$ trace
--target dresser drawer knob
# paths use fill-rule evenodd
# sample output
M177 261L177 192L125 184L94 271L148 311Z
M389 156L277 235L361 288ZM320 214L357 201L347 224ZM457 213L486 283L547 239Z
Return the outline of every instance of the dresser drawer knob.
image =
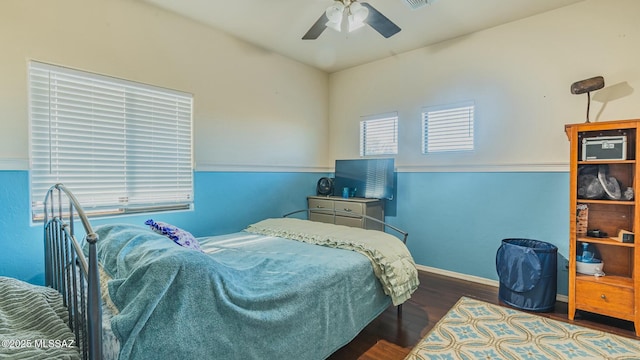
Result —
M605 294L601 294L600 298L601 296L601 299L606 300L606 295Z
M342 209L346 212L352 212L352 209L343 208L345 209Z

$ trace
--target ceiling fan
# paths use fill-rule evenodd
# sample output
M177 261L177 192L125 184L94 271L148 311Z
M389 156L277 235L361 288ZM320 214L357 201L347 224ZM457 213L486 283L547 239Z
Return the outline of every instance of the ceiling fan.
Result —
M368 3L355 0L336 0L320 17L301 39L306 40L312 40L317 39L326 28L329 27L339 32L344 28L350 32L367 24L387 39L402 30L394 23ZM407 5L413 9L419 8L433 2L433 0L403 0Z

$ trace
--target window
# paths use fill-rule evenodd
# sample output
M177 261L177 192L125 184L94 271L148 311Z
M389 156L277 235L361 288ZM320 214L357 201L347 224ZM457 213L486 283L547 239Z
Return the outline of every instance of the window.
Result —
M423 154L442 152L472 150L474 149L474 102L466 102L450 105L438 106L423 108L422 113L423 143Z
M193 201L192 139L192 95L171 90L31 61L29 67L31 157L30 186L33 219L41 219L44 194L54 183L63 183L72 190L88 214L111 214L146 211L189 208Z
M393 113L369 116L363 118L360 122L360 156L379 155L388 155L397 154L398 148L398 118L397 113Z

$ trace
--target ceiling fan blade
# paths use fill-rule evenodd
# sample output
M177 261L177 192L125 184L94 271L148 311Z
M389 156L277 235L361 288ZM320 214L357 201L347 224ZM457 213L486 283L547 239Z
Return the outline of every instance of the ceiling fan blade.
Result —
M369 11L369 15L367 17L364 21L366 23L379 33L386 38L390 37L402 30L399 27L369 4L364 2L360 2L361 5L366 7Z
M317 39L326 28L326 24L329 20L327 17L325 12L323 12L322 16L316 21L308 31L302 38L304 40L312 40Z

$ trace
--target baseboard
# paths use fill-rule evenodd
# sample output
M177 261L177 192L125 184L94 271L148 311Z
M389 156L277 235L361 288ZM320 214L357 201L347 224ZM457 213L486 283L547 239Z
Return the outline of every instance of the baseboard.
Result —
M441 269L422 265L417 264L416 267L418 270L463 280L491 286L495 287L499 287L499 281L471 275ZM568 302L568 296L560 294L556 294L556 300L563 302Z
M473 282L491 286L498 287L499 285L499 281L466 274L441 269L422 265L415 264L417 269L423 271L437 274L454 278Z

